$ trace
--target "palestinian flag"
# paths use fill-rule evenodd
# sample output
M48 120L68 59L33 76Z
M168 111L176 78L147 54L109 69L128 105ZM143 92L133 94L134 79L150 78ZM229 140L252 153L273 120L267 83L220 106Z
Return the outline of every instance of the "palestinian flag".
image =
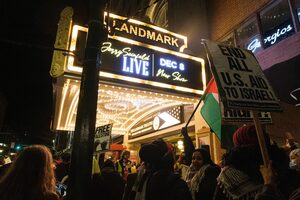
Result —
M203 96L200 98L204 101L204 105L202 107L200 112L202 116L211 129L216 135L219 139L220 141L221 139L221 128L222 126L221 121L222 123L221 111L219 103L219 96L217 86L214 78L212 78L208 84Z

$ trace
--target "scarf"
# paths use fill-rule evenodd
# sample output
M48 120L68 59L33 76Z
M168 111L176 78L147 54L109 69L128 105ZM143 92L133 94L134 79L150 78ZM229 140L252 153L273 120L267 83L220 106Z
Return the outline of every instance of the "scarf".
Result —
M203 179L204 178L206 169L210 166L210 164L206 164L202 166L195 174L191 180L191 185L190 189L192 194L193 199L195 199L195 193L199 191L199 186Z
M231 167L227 167L223 168L218 178L217 179L219 185L223 190L229 200L245 200L254 199L256 195L260 190L262 188L262 184L255 183L252 181L250 179L246 174L241 171L238 170Z
M191 183L191 181L194 176L197 172L198 170L197 171L193 165L189 165L191 166L189 167L185 176L184 178L183 176L183 178L187 183L190 189Z
M131 190L135 192L135 200L145 200L146 198L146 188L148 180L148 178L145 166L143 164L140 168L139 173L138 171L137 177L133 186Z

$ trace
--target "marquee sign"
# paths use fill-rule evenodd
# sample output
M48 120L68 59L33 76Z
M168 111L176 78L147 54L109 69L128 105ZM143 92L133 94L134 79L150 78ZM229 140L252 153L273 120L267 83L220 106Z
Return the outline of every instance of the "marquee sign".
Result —
M163 110L158 113L156 113L147 117L142 121L141 121L132 128L129 132L129 139L135 138L150 133L170 127L178 124L183 123L183 106L176 106L171 108L165 109Z
M143 22L109 13L105 12L104 15L104 24L107 24L107 20L110 32L109 34L114 37L120 39L125 39L129 38L132 40L140 42L147 45L164 48L170 50L182 52L187 46L187 37L174 33L162 28L149 24Z
M123 82L130 82L148 85L151 87L174 90L198 95L203 93L203 89L206 83L205 76L205 68L203 59L178 52L165 49L161 47L151 45L120 37L115 36L111 36L108 40L101 45L99 44L102 57L100 72L100 80L104 78L113 81L117 80ZM79 26L74 26L72 34L71 46L70 50L76 50L80 43L85 44L85 42L78 42L77 39L78 33L83 32L87 32L87 28ZM81 73L82 69L80 65L75 62L74 56L68 56L68 62L67 71L72 72ZM174 41L180 41L173 39Z
M199 88L203 88L202 80L202 63L196 60L184 58L172 55L172 54L156 52L150 49L133 45L126 44L113 40L109 40L103 44L101 48L102 56L102 63L101 70L110 73L121 76L139 79L145 81L149 81L163 84L171 86L176 86L188 89L199 90Z

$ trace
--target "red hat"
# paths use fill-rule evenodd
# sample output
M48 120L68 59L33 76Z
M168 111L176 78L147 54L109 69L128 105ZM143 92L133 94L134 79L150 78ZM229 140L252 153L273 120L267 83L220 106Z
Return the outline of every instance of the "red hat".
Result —
M234 132L233 137L233 142L235 147L243 146L245 145L249 145L258 144L258 141L255 126L253 125L247 125L239 128Z

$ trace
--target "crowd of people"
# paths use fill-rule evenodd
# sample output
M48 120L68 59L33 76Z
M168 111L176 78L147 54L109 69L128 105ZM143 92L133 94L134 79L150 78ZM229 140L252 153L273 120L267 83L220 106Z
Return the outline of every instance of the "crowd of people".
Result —
M195 148L185 128L181 130L184 140L185 152L176 159L175 150L171 144L161 139L156 140L148 144L142 145L139 151L140 165L136 166L130 159L130 151L124 150L121 155L119 160L115 161L108 159L104 160L103 153L97 163L100 170L93 170L89 199L114 200L232 200L293 200L300 199L300 149L295 145L290 145L289 149L280 148L276 143L270 140L268 134L264 132L268 152L271 160L268 166L263 165L262 158L254 125L246 125L236 130L233 136L234 147L222 156L222 161L216 164L212 161L208 148ZM42 145L34 145L23 149L9 165L4 164L3 159L0 163L0 200L55 200L64 199L65 192L61 187L65 190L68 184L68 179L70 163L70 153L65 153L61 155L59 160L54 161L50 150Z

